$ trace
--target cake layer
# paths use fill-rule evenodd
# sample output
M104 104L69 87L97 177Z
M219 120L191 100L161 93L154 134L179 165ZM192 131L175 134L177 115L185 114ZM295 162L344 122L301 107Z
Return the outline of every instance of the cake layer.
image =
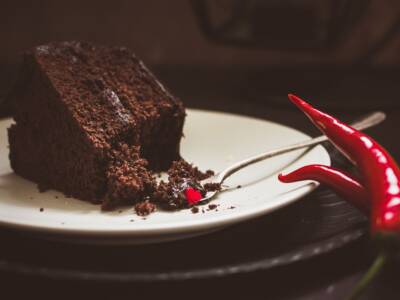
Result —
M15 124L9 130L10 154L11 165L16 173L34 181L44 188L54 188L76 197L94 202L104 202L108 208L118 203L134 202L142 199L146 193L155 186L148 168L155 170L166 170L172 161L179 158L179 146L185 114L182 103L164 88L133 53L125 48L95 46L89 43L71 42L62 42L40 46L26 53L19 81L10 97L15 105Z

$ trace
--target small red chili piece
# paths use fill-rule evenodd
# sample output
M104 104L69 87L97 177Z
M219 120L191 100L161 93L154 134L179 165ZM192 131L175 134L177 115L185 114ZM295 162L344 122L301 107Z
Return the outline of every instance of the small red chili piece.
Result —
M191 187L189 187L185 189L184 193L187 201L189 205L194 205L200 201L203 197L200 191L197 190Z

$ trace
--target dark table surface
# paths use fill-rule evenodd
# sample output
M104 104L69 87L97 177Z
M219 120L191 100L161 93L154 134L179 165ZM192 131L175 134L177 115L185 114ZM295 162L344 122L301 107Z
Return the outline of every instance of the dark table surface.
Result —
M310 70L306 71L294 70L230 70L165 66L156 68L156 72L170 88L190 107L237 113L274 121L295 127L314 136L317 132L302 114L288 103L286 96L287 92L294 92L312 100L312 102L344 120L350 120L377 109L387 112L387 119L382 125L367 131L390 151L396 159L400 160L400 140L397 133L400 123L400 103L396 96L397 81L400 71L392 70ZM368 238L364 237L339 249L311 259L273 269L210 279L154 283L104 283L89 281L60 280L17 274L10 272L0 273L1 285L0 294L9 295L6 299L20 298L24 296L48 298L52 297L85 299L121 299L139 297L197 298L218 297L241 299L275 299L279 300L304 299L344 299L372 262L375 252ZM400 275L399 265L395 264L387 268L361 299L400 299L400 287L397 283ZM205 242L203 249L195 249L194 255L211 256L214 249L208 249ZM247 245L236 245L229 254L233 255ZM49 255L59 255L59 260L69 255L66 251ZM9 243L12 239L2 238L1 244ZM263 235L259 234L260 243L274 242L263 240ZM142 259L133 256L132 260ZM34 243L42 243L39 239Z

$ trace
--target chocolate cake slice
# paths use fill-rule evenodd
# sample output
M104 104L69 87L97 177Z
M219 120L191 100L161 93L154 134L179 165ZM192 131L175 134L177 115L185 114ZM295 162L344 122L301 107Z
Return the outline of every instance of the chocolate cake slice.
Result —
M60 42L36 47L25 54L20 76L10 99L14 104L14 114L15 124L9 128L10 157L11 165L16 173L37 183L41 189L56 189L76 198L102 204L104 208L111 208L122 203L136 203L155 190L156 185L150 170L166 170L173 161L180 158L179 149L185 113L182 103L168 92L136 56L126 48L97 46L81 42Z

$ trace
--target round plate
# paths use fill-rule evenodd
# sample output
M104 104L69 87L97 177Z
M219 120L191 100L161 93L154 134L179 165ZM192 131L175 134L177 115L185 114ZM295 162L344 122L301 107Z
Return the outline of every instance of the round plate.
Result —
M35 184L14 174L9 165L6 129L13 121L4 119L0 124L0 224L6 226L38 234L43 237L77 242L114 244L123 243L146 243L180 239L209 232L271 212L298 199L317 187L316 183L308 182L285 184L279 182L276 175L280 172L286 172L307 164L316 163L330 165L329 155L323 147L319 146L307 151L301 150L279 156L246 168L226 181L227 189L212 202L218 206L212 210L206 206L200 208L200 212L195 214L188 210L169 212L158 211L145 218L135 215L131 207L105 213L101 211L99 206L75 199L66 197L55 191L40 193ZM202 169L212 169L218 172L233 163L264 151L308 139L308 136L294 129L275 123L236 115L196 110L188 110L181 150L182 156L187 160L194 163Z

